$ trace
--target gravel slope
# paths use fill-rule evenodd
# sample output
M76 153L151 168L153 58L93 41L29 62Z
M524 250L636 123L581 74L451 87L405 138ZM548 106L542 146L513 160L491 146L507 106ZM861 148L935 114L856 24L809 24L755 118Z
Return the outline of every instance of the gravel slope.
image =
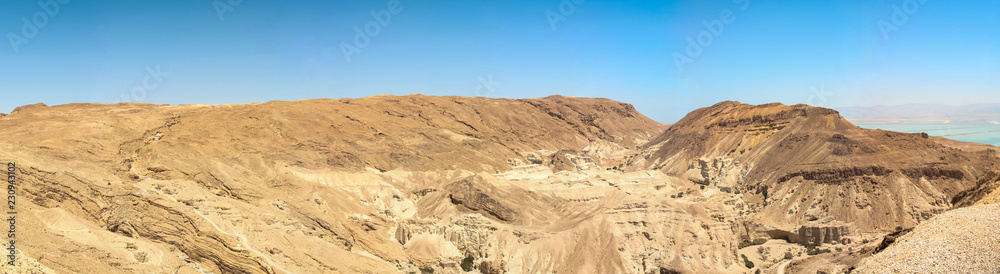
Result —
M879 253L862 261L855 270L856 273L1000 273L1000 234L1000 204L986 205L955 209L937 216L917 226L913 231L902 237L898 242Z

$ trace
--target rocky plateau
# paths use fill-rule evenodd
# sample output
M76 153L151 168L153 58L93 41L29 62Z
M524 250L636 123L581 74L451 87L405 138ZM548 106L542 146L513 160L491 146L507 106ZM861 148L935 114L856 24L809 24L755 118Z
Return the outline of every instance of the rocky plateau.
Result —
M974 255L979 249L961 249L933 240L933 235L952 233L958 242L988 236L985 228L996 226L1000 151L992 146L963 143L930 136L858 128L833 110L803 105L721 103L693 111L675 124L663 125L644 116L628 104L605 99L559 96L531 99L504 99L411 95L226 105L80 104L23 106L0 118L0 162L16 163L17 245L15 266L0 266L4 273L495 273L730 273L839 272L854 269L861 272L904 271L930 261L890 264L929 245L976 263L998 260L997 253ZM913 229L890 246L875 252L879 240L898 229ZM947 232L949 226L964 226L970 233ZM844 250L816 254L812 246ZM966 215L980 217L956 224L953 219ZM983 270L978 264L960 270Z

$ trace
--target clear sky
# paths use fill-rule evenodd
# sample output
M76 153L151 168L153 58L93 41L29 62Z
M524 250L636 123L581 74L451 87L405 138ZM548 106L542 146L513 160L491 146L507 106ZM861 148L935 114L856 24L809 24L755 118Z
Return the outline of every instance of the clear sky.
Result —
M360 97L377 94L421 94L527 98L554 94L609 98L633 104L640 111L659 122L672 123L691 110L725 100L759 103L776 102L836 106L920 103L968 104L1000 101L1000 1L779 1L751 0L629 1L572 0L362 1L285 1L231 0L123 1L41 1L0 1L0 31L6 39L0 46L0 112L8 112L17 106L41 102L51 105L75 102L222 103L240 103L319 98Z

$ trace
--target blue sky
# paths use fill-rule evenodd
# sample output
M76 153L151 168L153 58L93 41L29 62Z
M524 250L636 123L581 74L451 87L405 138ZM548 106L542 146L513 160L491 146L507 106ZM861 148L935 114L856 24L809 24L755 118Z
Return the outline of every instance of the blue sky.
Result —
M804 103L831 107L842 106L920 103L966 104L1000 101L1000 1L782 1L748 0L655 1L543 0L528 1L496 0L443 1L402 0L389 11L394 1L261 1L251 0L105 1L51 1L49 6L33 1L3 1L0 5L0 31L7 40L0 44L0 112L8 112L17 106L41 102L51 105L78 102L112 103L121 100L173 104L196 103L241 103L299 99L360 97L377 94L421 94L529 98L554 94L609 98L630 103L647 116L664 123L673 123L689 111L721 101ZM356 44L357 28L363 32L374 34ZM343 45L357 49L347 60Z

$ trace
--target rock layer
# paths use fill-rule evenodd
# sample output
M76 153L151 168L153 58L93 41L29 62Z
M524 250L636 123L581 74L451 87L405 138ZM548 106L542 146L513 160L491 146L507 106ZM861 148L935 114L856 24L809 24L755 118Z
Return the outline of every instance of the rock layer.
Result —
M958 194L952 199L956 207L964 207L974 205L982 205L1000 202L1000 171L992 171L982 176L976 183L976 186Z
M951 207L951 198L973 185L976 179L1000 164L1000 157L990 150L964 150L929 136L859 128L844 119L834 110L804 105L787 106L779 104L749 105L736 102L723 102L713 106L695 110L643 146L642 156L630 161L630 165L661 170L665 173L721 186L733 186L732 192L743 194L754 211L756 220L762 224L777 227L791 227L826 217L831 217L854 225L864 232L888 231L898 226L910 227Z
M833 111L803 106L721 104L694 112L659 135L664 126L639 114L629 105L609 100L558 96L518 100L410 95L236 105L71 104L58 106L28 105L0 118L0 162L17 162L19 267L0 266L4 272L281 273L409 273L428 268L452 274L467 257L481 273L573 273L748 272L737 246L756 239L757 226L794 227L798 224L806 242L835 243L857 230L824 222L831 216L870 231L928 219L950 207L950 197L968 187L997 156L987 149L971 153L920 135L861 130L841 120Z

